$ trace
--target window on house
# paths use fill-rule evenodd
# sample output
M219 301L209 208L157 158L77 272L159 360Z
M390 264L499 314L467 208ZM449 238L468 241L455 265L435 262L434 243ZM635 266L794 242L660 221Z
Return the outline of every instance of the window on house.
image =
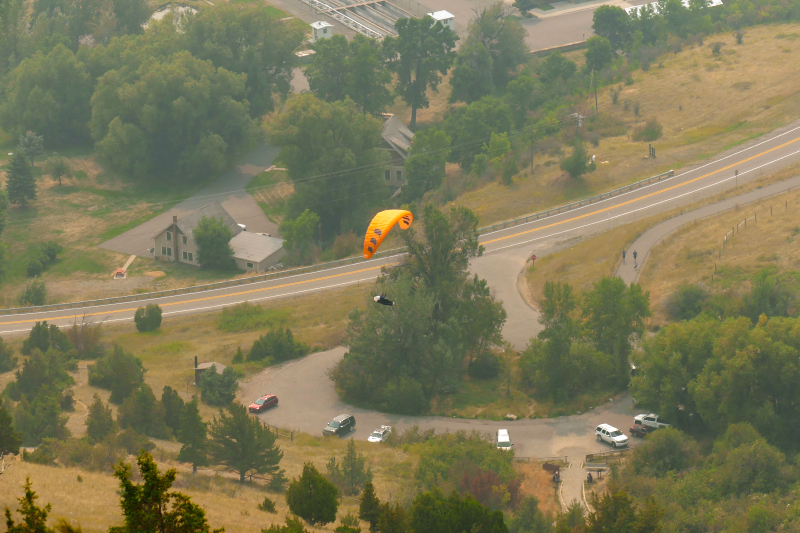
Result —
M183 251L182 254L183 260L188 260L188 253L185 251Z
M401 170L397 170L396 173L396 178L398 182L401 181L402 181L402 172Z
M247 268L251 268L250 269L254 268L254 264L251 262L247 262L246 264Z
M171 247L167 247L166 250L167 254L166 255L170 257L172 256L172 249Z
M391 172L390 170L386 170L384 176L385 176L385 180L389 181L391 176Z
M191 253L188 253L188 260L191 262L193 262L193 253L189 252Z
M172 233L167 231L166 236L167 241L171 241L172 239Z
M327 28L324 28L323 30L323 34L327 34Z
M162 247L161 254L162 256L166 256L167 254L167 248L163 246Z
M186 235L182 236L182 242L184 245L188 244L188 240Z

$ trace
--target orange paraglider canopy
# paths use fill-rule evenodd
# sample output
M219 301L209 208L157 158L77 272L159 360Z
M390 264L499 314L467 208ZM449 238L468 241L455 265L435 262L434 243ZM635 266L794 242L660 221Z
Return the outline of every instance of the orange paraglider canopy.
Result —
M365 235L364 246L364 259L370 259L396 223L404 230L409 228L413 221L413 214L405 210L387 210L378 213L372 220Z

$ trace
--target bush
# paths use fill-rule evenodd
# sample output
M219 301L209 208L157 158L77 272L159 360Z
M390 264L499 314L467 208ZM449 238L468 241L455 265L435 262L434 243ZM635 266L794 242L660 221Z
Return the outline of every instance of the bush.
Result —
M134 320L136 327L139 332L147 332L156 330L160 327L162 320L162 309L156 304L148 304L147 306L138 308L135 313Z
M158 401L149 385L143 384L139 389L128 397L119 408L117 422L123 428L129 427L142 434L157 438L166 439L170 438L170 431L165 422L165 411L162 403Z
M708 300L709 296L708 292L699 286L695 285L684 284L671 296L667 303L667 310L669 317L673 320L689 320L699 315L703 310L704 303Z
M63 247L55 241L50 241L39 246L43 255L46 259L47 263L53 263L57 260L57 256L63 251Z
M45 268L39 258L35 258L28 262L26 269L26 273L28 277L38 277L43 272Z
M0 373L8 372L16 368L17 364L17 357L13 356L13 351L11 347L5 344L1 337L0 340Z
M23 341L21 352L24 355L30 355L33 349L38 349L44 354L51 348L63 353L68 353L70 358L73 355L72 351L74 347L66 334L62 332L60 328L54 324L48 325L47 321L37 322L30 332L28 338Z
M256 507L260 510L269 513L276 514L277 512L274 502L269 498L265 497L262 503L261 503Z
M279 329L271 331L256 340L250 350L247 357L247 361L258 361L270 358L275 362L282 362L306 355L310 351L308 346L295 340L290 329Z
M386 385L383 396L384 398L381 408L388 412L411 415L425 413L429 408L429 401L423 392L422 385L413 378L402 376L391 381Z
M241 346L238 346L236 351L232 359L232 364L239 364L244 363L245 360L244 355L242 351Z
M292 512L312 525L323 525L335 521L338 505L338 491L335 486L319 473L312 463L306 463L301 476L289 485L286 495L287 504Z
M590 170L588 156L583 145L583 143L578 137L575 140L573 153L561 161L560 166L561 169L569 173L573 178L577 178Z
M47 294L45 282L40 278L37 277L28 283L19 295L18 302L20 306L40 306L45 304Z
M490 379L498 376L500 369L500 360L495 354L489 353L483 353L479 355L469 363L468 373L471 377L479 379Z
M225 406L229 404L233 401L238 386L237 373L230 367L226 367L221 375L216 372L216 366L212 365L213 366L201 372L199 386L201 393L201 400L205 403L212 406Z
M66 331L66 336L75 348L76 352L80 359L96 359L105 355L105 348L100 342L102 330L102 323L93 324L87 320L84 315L80 323L74 322L71 328Z
M640 141L651 142L656 140L661 137L663 128L659 121L655 117L648 119L644 125L635 126L632 136L634 141Z
M357 255L362 244L362 240L359 236L352 232L338 236L334 242L332 248L333 255L335 259L341 259L355 255Z
M144 382L143 376L145 371L140 360L131 354L126 352L120 346L115 346L111 352L88 368L89 384L93 386L103 388L111 391L110 403L121 404L135 390Z

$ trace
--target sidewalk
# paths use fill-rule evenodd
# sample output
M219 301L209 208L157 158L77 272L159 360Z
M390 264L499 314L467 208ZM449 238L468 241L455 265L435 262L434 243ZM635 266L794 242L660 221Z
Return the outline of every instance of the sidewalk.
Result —
M586 505L583 496L583 485L587 475L586 469L582 467L583 461L583 457L576 457L574 461L571 463L569 468L561 470L561 503L564 511L572 502L577 501L586 509Z

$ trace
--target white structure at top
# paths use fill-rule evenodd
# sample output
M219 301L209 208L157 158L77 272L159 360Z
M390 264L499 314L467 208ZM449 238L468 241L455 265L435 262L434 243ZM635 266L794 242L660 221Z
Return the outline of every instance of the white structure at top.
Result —
M327 22L323 21L318 21L310 24L313 29L312 42L316 42L319 39L328 38L332 37L333 33L333 25Z
M626 8L625 7L625 11L629 14L639 14L639 11L645 6L643 5L641 6L637 6ZM707 7L715 7L723 4L721 0L707 0ZM658 14L659 10L658 6L659 2L657 1L644 5L650 6L654 13ZM688 9L690 8L689 0L681 0L684 7Z
M447 11L443 10L439 11L427 13L427 15L432 17L434 20L439 21L446 27L450 29L455 32L454 15Z

